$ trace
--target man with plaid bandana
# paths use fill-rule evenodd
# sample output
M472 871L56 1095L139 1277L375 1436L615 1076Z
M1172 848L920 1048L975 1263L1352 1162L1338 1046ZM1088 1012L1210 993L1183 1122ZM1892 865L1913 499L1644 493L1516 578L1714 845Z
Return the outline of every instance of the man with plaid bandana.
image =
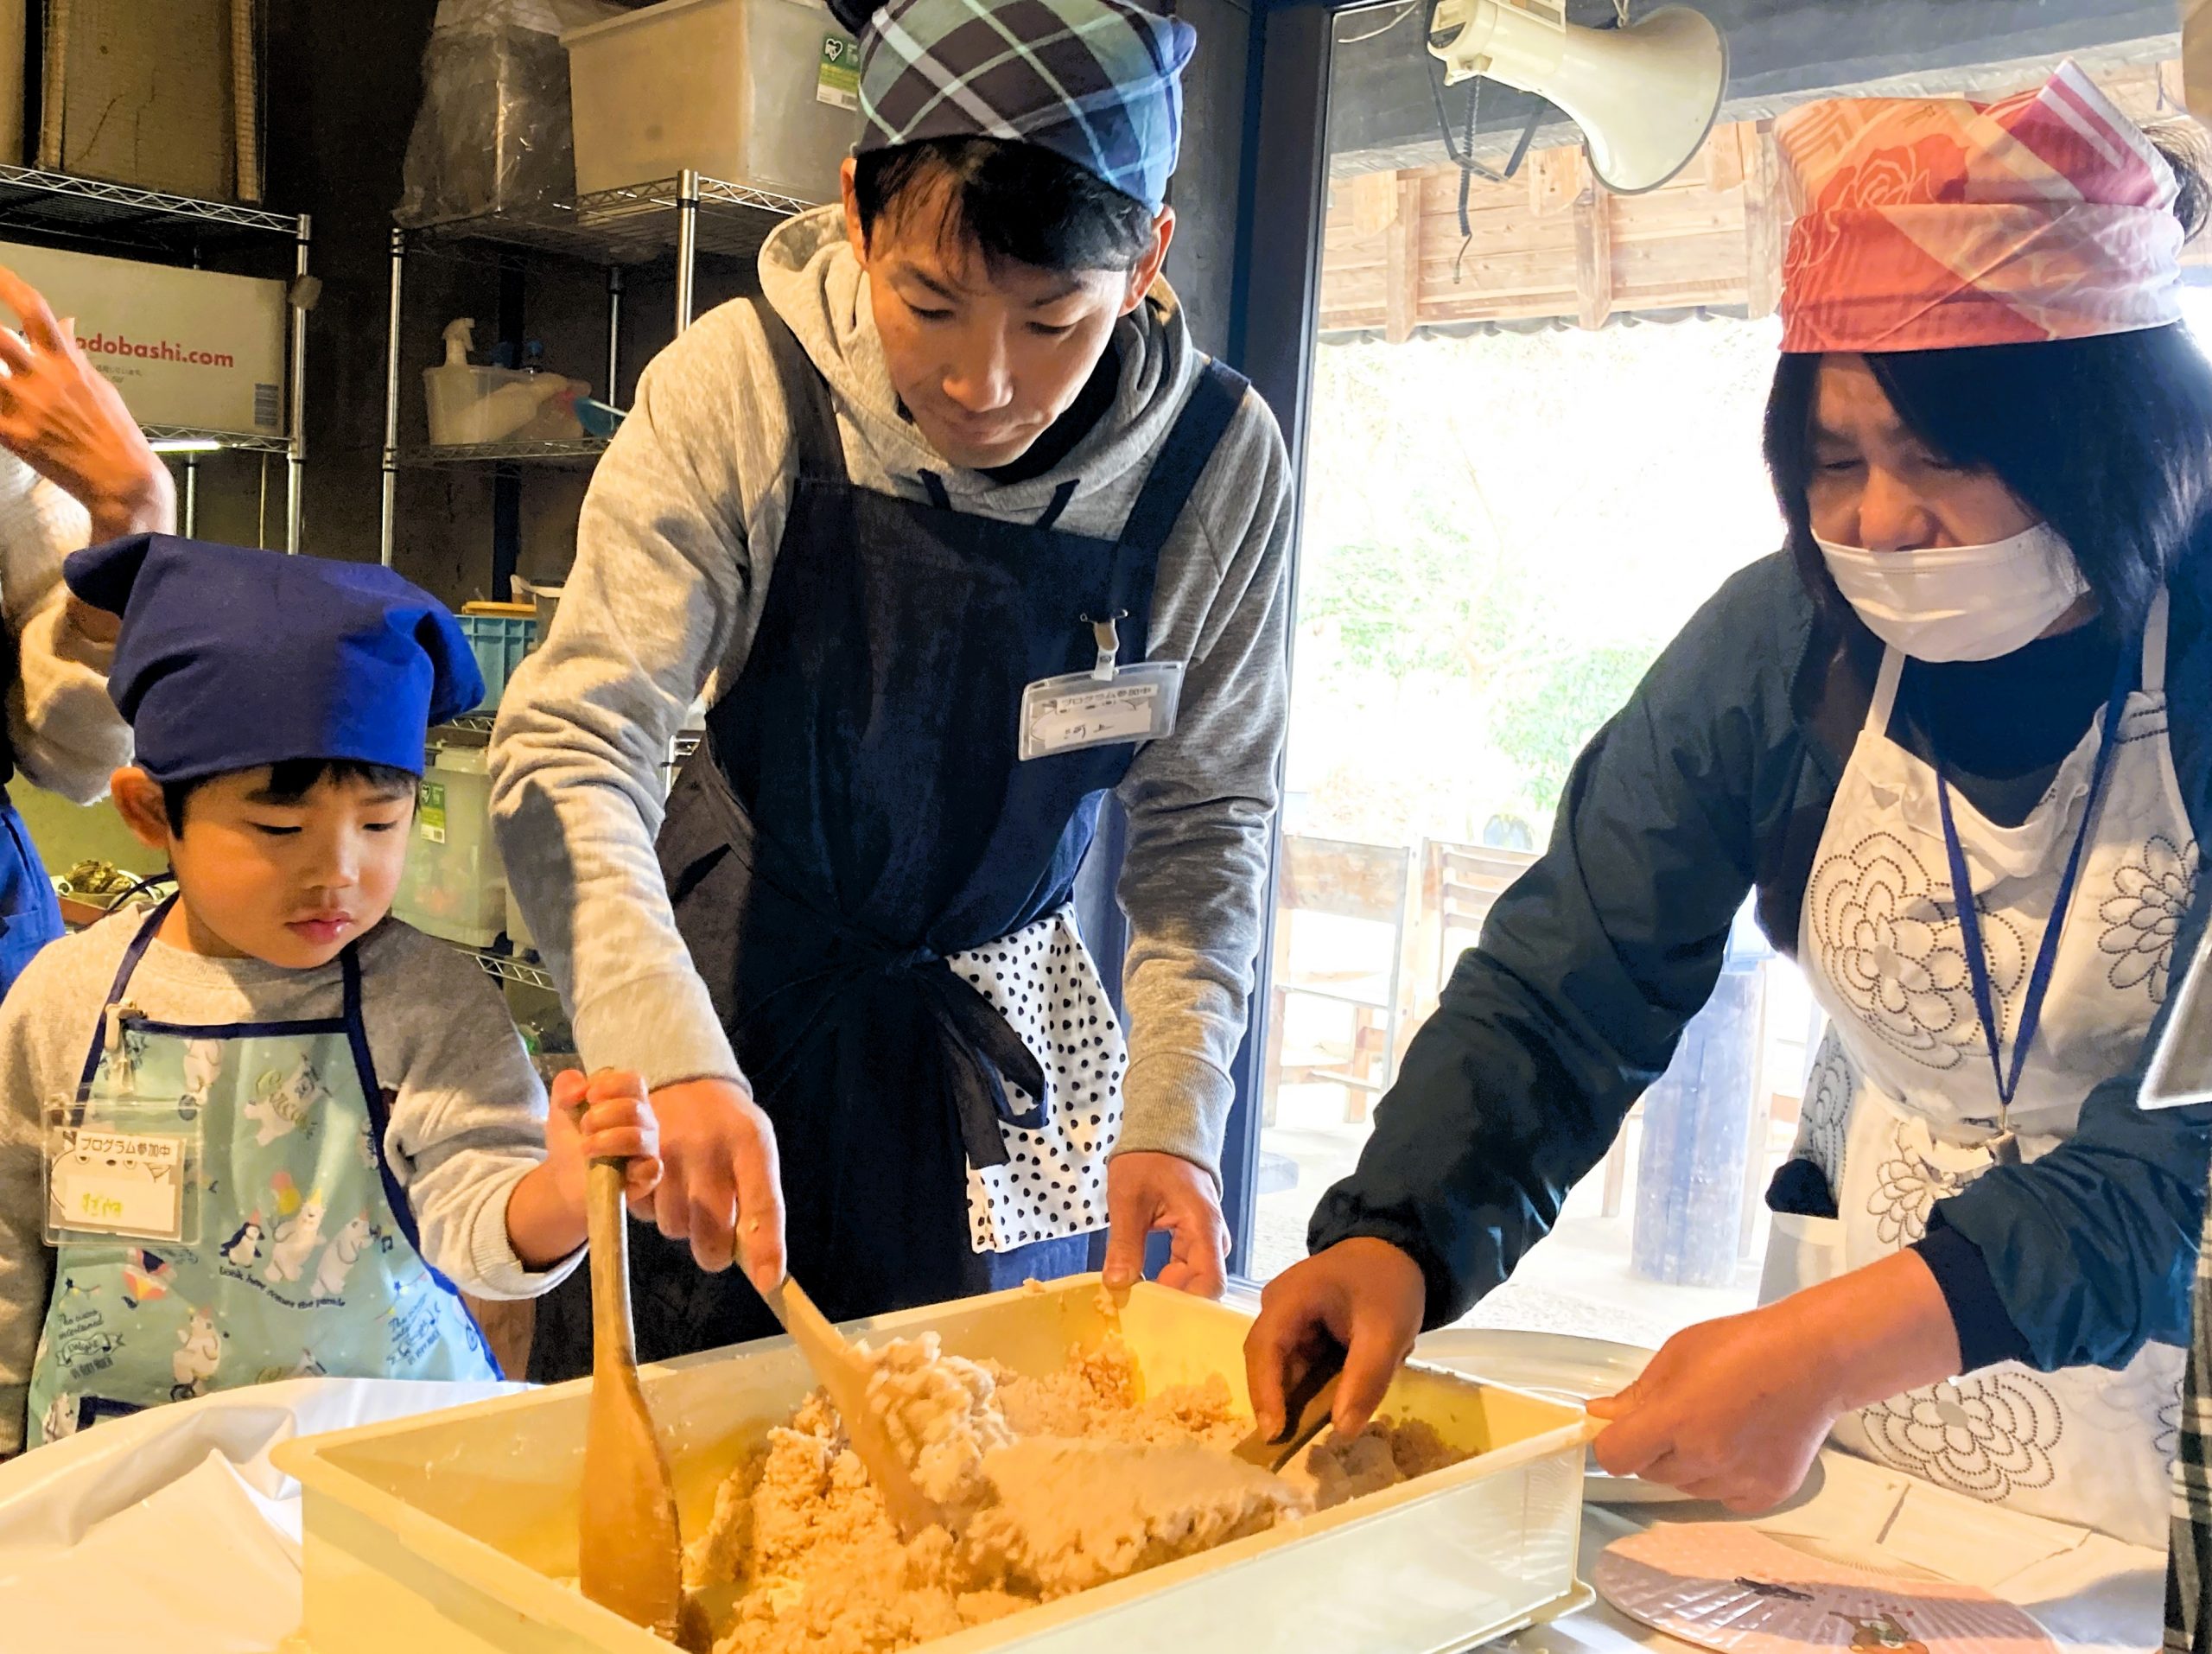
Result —
M1153 1234L1171 1241L1163 1281L1218 1293L1225 1250L1217 1169L1260 927L1286 697L1287 456L1266 406L1195 347L1160 270L1176 223L1166 197L1179 143L1191 28L1131 0L901 0L861 18L863 132L837 204L784 225L760 255L761 296L711 312L654 362L588 495L558 623L508 689L494 750L495 804L510 880L566 991L585 1063L644 1072L663 1128L664 1194L632 1250L642 1355L658 1358L772 1330L752 1288L791 1268L834 1316L869 1314L1079 1270L1103 1227L1109 1279L1134 1279ZM1072 885L1109 791L1128 813L1122 1021L1072 915ZM533 1377L567 1377L589 1363L588 1293L580 1288L543 1307ZM710 738L662 809L656 767L690 703L707 695Z

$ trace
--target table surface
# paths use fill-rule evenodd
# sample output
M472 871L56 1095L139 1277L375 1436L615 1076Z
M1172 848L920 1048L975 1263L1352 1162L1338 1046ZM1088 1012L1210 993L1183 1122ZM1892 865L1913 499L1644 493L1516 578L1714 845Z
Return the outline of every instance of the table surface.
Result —
M293 1436L374 1422L503 1394L515 1387L308 1378L213 1396L113 1422L0 1466L0 1619L10 1648L161 1649L167 1654L269 1654L297 1626L300 1607L298 1487L268 1465L268 1451ZM1848 1546L1853 1557L1913 1559L1940 1568L1948 1548L1999 1594L2029 1610L2063 1647L2096 1651L2150 1648L2159 1639L2164 1568L2163 1554L1991 1511L1831 1452L1818 1493L1762 1527L1806 1548ZM1626 1619L1602 1601L1567 1619L1522 1631L1505 1643L1510 1654L1622 1654L1630 1650L1681 1651L1688 1646ZM1713 1520L1713 1506L1645 1505L1586 1510L1580 1569L1586 1580L1605 1545L1652 1522Z

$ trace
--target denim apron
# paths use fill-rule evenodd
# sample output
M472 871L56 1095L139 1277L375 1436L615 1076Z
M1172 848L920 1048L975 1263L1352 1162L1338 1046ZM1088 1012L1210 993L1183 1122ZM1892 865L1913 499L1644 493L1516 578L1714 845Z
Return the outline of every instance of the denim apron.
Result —
M1073 487L1033 525L952 511L939 479L924 474L929 500L905 499L852 484L828 387L772 308L756 303L793 422L798 469L760 620L742 673L708 715L708 737L674 786L658 847L679 929L779 1140L791 1268L834 1320L871 1314L1079 1270L1088 1256L1085 1236L979 1252L970 1234L970 1168L1007 1167L1008 1135L1038 1124L1050 1090L1038 1055L951 957L1023 932L1066 908L1104 796L1127 773L1135 742L1017 759L1018 714L1026 684L1091 667L1098 652L1089 618L1121 614L1121 661L1143 661L1159 556L1247 391L1243 379L1209 363L1159 455L1118 539L1076 535L1052 526ZM635 1224L630 1248L639 1357L653 1360L774 1333L777 1326L740 1271L701 1272L688 1246ZM587 1269L541 1301L531 1377L551 1381L588 1369L590 1320Z
M71 1239L56 1248L54 1285L30 1378L27 1444L36 1447L106 1417L201 1394L299 1375L477 1381L499 1377L497 1366L457 1291L421 1256L412 1212L383 1152L389 1111L375 1078L361 1014L361 972L354 946L340 954L345 1004L339 1018L213 1026L151 1021L128 1007L128 983L175 898L147 919L123 958L84 1066L82 1113L72 1123L96 1129L197 1134L198 1240L193 1244Z

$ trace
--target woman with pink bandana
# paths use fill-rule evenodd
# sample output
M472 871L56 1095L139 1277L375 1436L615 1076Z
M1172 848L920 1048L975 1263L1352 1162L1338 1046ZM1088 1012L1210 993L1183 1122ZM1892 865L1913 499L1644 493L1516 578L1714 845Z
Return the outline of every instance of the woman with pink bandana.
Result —
M1277 1414L1286 1377L1333 1345L1349 1352L1337 1423L1361 1424L1420 1330L1453 1320L1510 1273L1605 1149L1711 990L1745 897L1829 1014L1796 1149L1769 1193L1777 1215L1762 1308L1684 1331L1626 1393L1598 1403L1600 1463L1751 1511L1791 1495L1827 1441L1965 1495L2162 1545L2209 1149L2206 1110L2137 1108L2144 1058L2202 923L2197 849L2212 807L2212 370L2181 323L2179 253L2204 193L2071 67L2035 91L1984 107L1962 100L1838 100L1796 111L1777 129L1799 194L1765 443L1788 545L1732 578L1670 647L1577 764L1548 853L1499 903L1409 1053L1357 1171L1324 1198L1309 1237L1314 1256L1274 1282L1248 1351L1261 1416Z

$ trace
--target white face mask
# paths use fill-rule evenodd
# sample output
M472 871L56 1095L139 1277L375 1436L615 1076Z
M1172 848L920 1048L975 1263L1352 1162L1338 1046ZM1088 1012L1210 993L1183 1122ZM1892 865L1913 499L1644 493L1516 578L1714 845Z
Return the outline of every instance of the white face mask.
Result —
M1985 660L2007 654L2041 636L2089 589L2065 540L2047 525L2039 523L2017 536L1992 544L1878 552L1815 540L1839 590L1876 636L1910 657L1932 662Z

